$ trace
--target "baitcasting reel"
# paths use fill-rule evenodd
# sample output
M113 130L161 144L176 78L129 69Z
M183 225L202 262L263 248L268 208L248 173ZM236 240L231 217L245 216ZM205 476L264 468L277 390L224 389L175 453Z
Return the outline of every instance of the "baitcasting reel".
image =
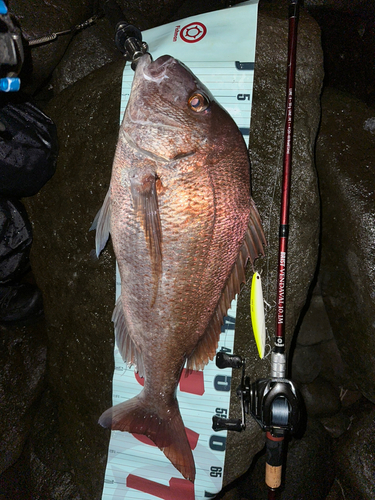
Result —
M288 379L280 377L275 377L267 379L260 379L251 384L249 376L245 376L245 363L240 356L219 352L216 357L216 366L221 369L230 367L237 369L242 368L242 375L241 382L237 390L237 394L241 402L242 419L225 419L215 416L213 418L213 423L212 427L214 431L229 430L240 432L246 428L245 414L251 414L263 430L269 432L275 437L283 437L286 432L295 433L298 429L300 418L300 405L298 396L293 382Z

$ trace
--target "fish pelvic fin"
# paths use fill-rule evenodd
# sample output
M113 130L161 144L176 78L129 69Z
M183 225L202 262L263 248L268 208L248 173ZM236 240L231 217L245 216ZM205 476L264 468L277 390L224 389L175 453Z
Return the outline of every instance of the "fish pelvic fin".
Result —
M139 395L125 402L110 408L103 413L99 420L99 424L107 428L114 430L126 431L132 433L145 435L160 449L182 475L186 479L194 483L195 477L195 465L193 456L179 409L177 400L172 407L168 407L168 416L163 417L157 411L149 406L148 399L143 390Z
M141 353L134 343L129 334L129 330L127 326L122 304L121 296L117 299L112 318L115 328L115 337L118 348L124 362L129 366L134 365L140 376L140 377L144 377L143 357Z
M109 237L110 231L111 208L110 197L110 189L109 189L104 200L103 204L101 208L96 215L92 224L89 231L96 229L96 256L98 257L105 246Z
M236 294L240 292L241 284L246 281L245 269L248 260L253 264L256 258L264 254L264 248L266 241L261 222L260 216L253 200L251 199L250 215L247 229L245 233L243 243L226 284L213 314L204 334L203 334L193 352L187 360L187 370L198 370L203 369L206 364L215 357L222 326L224 322L224 318Z
M141 176L134 176L131 180L131 190L135 211L143 229L148 247L151 263L154 288L151 306L155 303L158 290L158 285L162 270L162 229L160 217L157 190L156 185L157 177L154 173L146 173Z

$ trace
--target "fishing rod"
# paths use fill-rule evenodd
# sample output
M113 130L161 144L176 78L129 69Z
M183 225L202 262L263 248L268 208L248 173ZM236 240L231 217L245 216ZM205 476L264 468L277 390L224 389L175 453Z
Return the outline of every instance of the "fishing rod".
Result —
M289 213L291 178L295 91L296 56L299 10L298 0L291 0L289 6L288 58L287 73L284 138L283 172L279 235L278 276L276 302L276 321L275 342L271 357L271 377L285 379L286 375L285 331L286 293L286 281L287 247L289 228ZM269 489L269 499L274 498L272 492L280 487L282 476L283 446L286 430L282 428L281 432L266 431L266 448L267 452L266 471L266 483ZM274 403L278 413L277 417L282 423L288 421L288 417L290 401L287 396L275 399ZM294 386L290 385L289 388L295 397L297 397ZM284 388L288 387L284 381Z
M286 378L286 372L287 362L285 348L286 274L288 231L289 233L289 211L291 176L295 84L297 34L299 11L298 0L290 0L289 7L288 57L287 72L283 167L279 235L278 270L277 284L275 340L273 349L271 353L271 370L269 379L260 379L251 384L249 377L245 377L245 364L240 356L218 353L216 363L219 368L242 368L242 376L240 385L236 391L241 400L242 419L222 419L213 416L213 429L242 431L246 427L245 414L251 414L266 433L266 464L265 481L268 488L268 500L276 499L282 480L282 467L284 459L283 447L286 434L296 432L298 428L300 419L300 406L298 394L292 381Z

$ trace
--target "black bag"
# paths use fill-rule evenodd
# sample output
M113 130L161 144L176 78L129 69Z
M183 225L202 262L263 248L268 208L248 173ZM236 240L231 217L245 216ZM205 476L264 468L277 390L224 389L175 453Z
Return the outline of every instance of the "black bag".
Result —
M32 240L32 228L25 209L21 202L14 199L12 200L0 197L0 284L5 283L12 280L16 280L29 270L29 257Z
M0 111L0 195L13 198L21 198L35 195L52 176L55 172L58 149L56 128L52 120L30 102L14 104L9 101Z

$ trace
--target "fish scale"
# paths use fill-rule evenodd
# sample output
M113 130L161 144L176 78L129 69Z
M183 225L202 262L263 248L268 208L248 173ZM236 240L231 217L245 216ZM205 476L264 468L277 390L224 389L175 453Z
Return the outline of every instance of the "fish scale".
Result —
M250 173L247 149L238 128L228 114L214 99L206 87L184 66L170 56L163 56L153 62L147 53L138 63L128 104L121 127L113 165L110 188L97 219L97 252L104 247L110 231L121 277L122 289L113 317L116 333L116 341L124 361L134 365L144 379L144 387L139 395L104 412L99 421L105 427L145 435L157 445L187 480L195 481L195 466L176 398L176 390L182 369L187 361L187 369L201 369L215 355L224 315L245 276L244 268L248 259L252 262L263 250L265 240L258 212L250 195Z

